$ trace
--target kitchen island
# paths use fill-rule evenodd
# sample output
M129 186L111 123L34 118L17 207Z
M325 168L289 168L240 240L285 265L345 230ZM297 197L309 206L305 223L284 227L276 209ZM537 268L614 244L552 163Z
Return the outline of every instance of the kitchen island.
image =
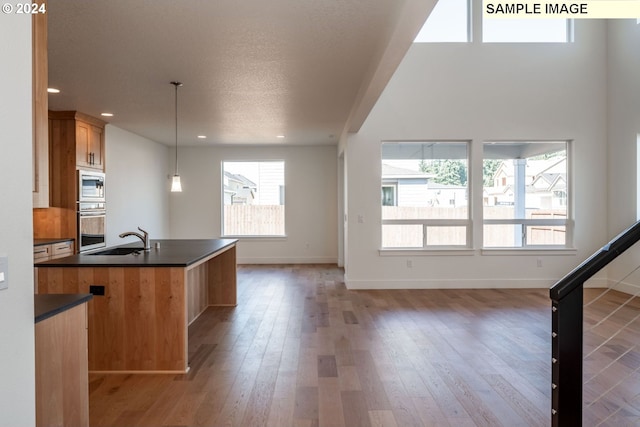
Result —
M87 359L86 303L93 297L89 294L76 295L56 294L54 295L35 295L34 302L35 338L35 347L36 427L57 426L89 426L89 409Z
M209 306L236 306L236 239L209 239L204 240L151 240L151 250L134 252L126 255L103 255L79 254L37 264L37 293L42 294L67 293L91 293L94 297L88 304L89 372L122 372L183 373L188 371L188 326ZM118 248L142 248L139 242L120 246Z

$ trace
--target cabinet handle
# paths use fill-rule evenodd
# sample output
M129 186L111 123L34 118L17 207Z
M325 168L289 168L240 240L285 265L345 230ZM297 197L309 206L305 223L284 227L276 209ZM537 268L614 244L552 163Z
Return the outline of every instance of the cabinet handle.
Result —
M93 166L94 162L94 153L90 153L90 164L92 164Z
M49 252L45 249L42 250L34 251L34 254L39 254Z

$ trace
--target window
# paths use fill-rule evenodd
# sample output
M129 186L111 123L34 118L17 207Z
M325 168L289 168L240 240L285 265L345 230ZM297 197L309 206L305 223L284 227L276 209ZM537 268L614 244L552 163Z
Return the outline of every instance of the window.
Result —
M567 247L570 243L567 238L567 226L569 189L568 178L568 143L564 141L538 141L536 142L485 142L484 147L483 170L484 179L483 194L483 246L489 248L560 247Z
M434 7L422 28L414 40L415 43L434 42L469 42L469 13L468 0L439 0Z
M422 142L386 142L382 144L381 202L382 214L382 248L392 248L470 247L470 224L468 204L468 143L464 141L424 141Z
M493 42L519 43L526 42L545 42L566 43L572 41L571 37L572 21L564 19L509 19L483 18L483 25L482 32L483 42Z
M222 234L226 236L284 236L285 232L284 189L284 161L224 161L222 165L222 187L223 200L222 223Z

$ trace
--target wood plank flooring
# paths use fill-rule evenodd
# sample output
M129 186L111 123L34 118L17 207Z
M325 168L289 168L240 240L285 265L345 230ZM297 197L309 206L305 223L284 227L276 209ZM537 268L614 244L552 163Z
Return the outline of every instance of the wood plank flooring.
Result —
M598 426L620 427L640 425L640 298L616 291L588 289L584 293L585 308L584 313L584 379L585 383L583 397L584 406L583 425Z
M238 307L209 309L189 327L190 372L185 375L90 375L90 420L92 426L335 426L339 427L376 426L550 426L550 303L547 290L423 290L347 291L344 284L342 271L334 266L238 266Z

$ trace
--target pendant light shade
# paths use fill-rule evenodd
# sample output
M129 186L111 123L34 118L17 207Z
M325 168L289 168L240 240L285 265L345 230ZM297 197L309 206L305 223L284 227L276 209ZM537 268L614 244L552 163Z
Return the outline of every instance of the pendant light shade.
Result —
M172 177L171 192L182 192L182 188L181 183L180 176L176 174Z
M170 83L175 86L175 172L172 179L171 192L182 192L182 189L180 177L178 173L178 87L182 86L182 82L175 81Z

